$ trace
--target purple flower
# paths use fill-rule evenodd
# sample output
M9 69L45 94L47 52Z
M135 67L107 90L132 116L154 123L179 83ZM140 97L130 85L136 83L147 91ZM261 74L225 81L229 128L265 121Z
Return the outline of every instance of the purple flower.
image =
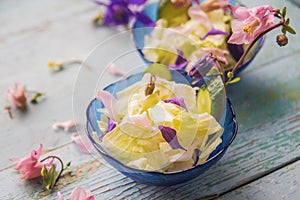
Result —
M131 19L134 18L138 21L146 25L146 26L153 27L155 26L155 23L147 16L143 13L138 11L134 11L130 6L138 6L142 5L146 3L146 0L109 0L111 1L107 4L100 1L94 1L97 5L105 6L107 9L103 19L103 24L108 25L114 26L121 25L128 25Z
M167 141L172 148L173 149L180 149L187 150L182 146L180 145L176 134L176 130L173 129L169 127L165 126L158 126L158 127L160 130L164 139Z
M176 105L180 106L186 110L187 110L187 108L183 98L181 97L179 98L175 98L164 100L165 103L172 103Z
M207 74L215 64L216 58L213 58L211 53L208 54L202 57L197 61L189 72L188 71L189 76L196 78L200 78L207 75Z
M205 40L208 36L213 35L226 35L229 33L213 28L205 34L201 39L201 40Z
M178 70L182 70L186 68L188 64L188 60L184 57L183 56L183 52L181 50L177 49L178 56L177 57L174 65L169 65L168 67L171 69Z

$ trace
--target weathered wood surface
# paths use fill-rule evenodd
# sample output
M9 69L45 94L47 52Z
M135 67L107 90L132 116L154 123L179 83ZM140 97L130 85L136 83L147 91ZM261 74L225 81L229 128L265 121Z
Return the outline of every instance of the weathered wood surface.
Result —
M236 199L241 199L262 200L260 199L268 200L287 199L285 200L292 199L299 199L300 175L299 171L300 165L300 161L295 163L288 166L283 169L272 174L262 178L231 193L225 195L220 199L224 200L229 199L227 200Z
M98 43L117 32L117 30L106 28L94 28L90 22L98 8L89 2L80 0L56 1L44 0L23 2L6 0L0 2L0 21L1 25L0 38L1 92L0 105L8 105L4 99L6 88L16 80L26 84L29 88L46 92L47 96L44 101L37 105L29 107L26 113L14 112L15 116L14 120L9 120L5 111L1 111L0 121L1 137L0 144L1 148L0 167L0 199L35 199L39 198L56 199L56 192L60 190L66 198L75 186L80 185L96 194L97 199L197 199L215 194L226 194L223 198L234 199L236 194L240 198L259 197L273 198L273 193L263 192L259 188L270 187L280 191L280 195L291 198L300 196L299 190L286 188L287 184L294 188L299 186L299 162L284 168L284 164L299 159L300 151L300 74L299 67L300 39L299 35L290 37L290 44L284 48L278 47L274 42L275 33L270 34L262 50L255 60L250 68L243 72L241 82L230 87L228 91L237 112L240 130L236 139L224 157L214 166L199 178L183 186L163 187L146 186L133 182L117 172L105 163L97 154L89 155L82 154L70 141L70 133L53 132L51 126L53 122L65 120L72 117L71 97L74 80L77 74L77 67L69 68L57 74L51 73L46 66L48 60L62 60L86 57L89 51ZM19 181L18 176L8 158L23 156L32 149L37 147L41 143L50 151L47 155L59 155L64 161L72 160L72 172L61 179L60 183L52 194L47 195L40 186L38 180L28 181ZM271 3L276 7L282 7L286 5L296 31L300 34L299 9L293 2L268 0L258 2L246 0L242 3L250 6ZM268 176L277 179L271 186L268 182ZM259 196L252 196L255 192Z

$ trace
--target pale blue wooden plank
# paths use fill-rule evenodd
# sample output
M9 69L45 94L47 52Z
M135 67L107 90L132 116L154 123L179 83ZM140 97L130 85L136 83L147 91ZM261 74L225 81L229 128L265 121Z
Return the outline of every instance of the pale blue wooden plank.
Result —
M279 170L272 174L262 178L252 183L234 191L225 195L220 198L220 200L242 199L261 200L261 199L268 200L276 200L289 199L294 200L299 199L300 195L300 170L299 172L300 166L300 161L297 162L286 167L280 170Z

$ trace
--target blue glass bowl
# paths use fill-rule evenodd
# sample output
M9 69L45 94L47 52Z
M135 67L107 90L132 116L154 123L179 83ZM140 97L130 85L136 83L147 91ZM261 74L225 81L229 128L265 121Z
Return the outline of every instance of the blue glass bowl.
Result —
M150 65L154 62L149 61L144 55L142 51L144 49L145 45L144 40L145 36L150 35L154 28L151 28L146 26L138 21L135 21L135 22L132 29L132 38L135 44L135 46L144 62L148 65ZM253 60L262 47L264 43L265 39L265 35L259 39L254 47L246 57L243 64L240 66L236 73L238 73L245 69ZM156 2L147 5L142 12L150 18L150 19L155 22L158 18L159 4L160 3ZM237 49L234 46L231 50L231 55L236 54ZM230 5L235 5L238 3L234 0L229 0ZM236 60L236 59L238 58L233 59Z
M227 99L224 116L220 123L224 129L222 136L222 143L211 153L206 162L202 164L196 166L189 169L178 172L169 172L165 173L161 172L156 172L141 170L129 167L120 162L111 156L102 148L100 144L95 141L93 134L95 132L100 136L103 134L98 126L97 120L101 120L101 113L97 110L104 107L102 103L98 99L93 99L90 103L87 109L86 113L87 117L86 130L89 137L93 144L96 149L105 160L112 166L126 176L140 183L148 185L164 186L180 184L191 180L195 178L207 170L219 160L225 153L227 149L234 139L237 133L237 125L236 116L232 105L229 99ZM141 80L142 76L142 72L131 76L127 78L112 84L104 89L114 95L118 92ZM180 78L176 77L176 74L172 73L175 82L181 82Z

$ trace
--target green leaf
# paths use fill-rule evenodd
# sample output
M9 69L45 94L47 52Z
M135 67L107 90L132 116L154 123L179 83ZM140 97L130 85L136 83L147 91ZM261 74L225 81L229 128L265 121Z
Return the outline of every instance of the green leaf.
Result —
M285 27L286 31L287 31L292 34L296 34L296 32L291 26L287 25L285 25Z
M286 30L285 25L284 27L283 25L281 30L283 34L286 34Z
M282 11L282 17L285 18L287 9L285 6Z
M227 83L230 84L236 83L240 81L240 77L237 77L235 78L229 82Z
M50 169L46 175L45 177L44 175L44 180L43 184L44 186L47 190L52 189L55 184L56 180L57 173L56 172L56 166L54 165L52 165Z
M287 25L289 25L290 21L290 18L288 18L285 23Z

